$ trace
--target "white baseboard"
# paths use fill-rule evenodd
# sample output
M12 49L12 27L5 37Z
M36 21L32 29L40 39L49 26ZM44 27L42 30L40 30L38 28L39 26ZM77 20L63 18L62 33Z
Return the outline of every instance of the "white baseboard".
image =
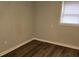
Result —
M22 43L11 48L7 50L0 53L0 56L2 56L16 49L20 47L33 40L33 39L34 38L30 39Z
M29 40L22 43L11 48L5 51L0 53L0 56L2 56L18 48L29 42L33 40L37 40L50 43L53 44L62 46L71 48L79 50L79 47L78 46L74 46L62 43L57 42L53 42L42 39L36 38L31 38L33 39L29 39Z
M46 42L57 45L66 47L79 50L79 46L75 46L62 43L49 41L42 39L37 38L33 38L33 39L41 41Z

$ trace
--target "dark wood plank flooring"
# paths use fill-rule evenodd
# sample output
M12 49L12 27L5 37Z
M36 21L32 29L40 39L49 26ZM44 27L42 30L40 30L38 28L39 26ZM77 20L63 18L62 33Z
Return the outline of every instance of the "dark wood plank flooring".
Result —
M35 40L32 41L28 43L23 46L22 46L19 48L1 57L78 57L79 55L79 50L77 50L65 47L52 44L48 43Z

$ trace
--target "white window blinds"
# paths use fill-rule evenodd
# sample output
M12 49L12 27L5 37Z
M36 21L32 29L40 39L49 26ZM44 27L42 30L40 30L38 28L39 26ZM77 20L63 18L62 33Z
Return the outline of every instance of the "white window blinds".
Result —
M61 18L60 23L71 24L79 24L79 2L77 0L76 2L74 1L70 2L64 2L62 3L62 7Z

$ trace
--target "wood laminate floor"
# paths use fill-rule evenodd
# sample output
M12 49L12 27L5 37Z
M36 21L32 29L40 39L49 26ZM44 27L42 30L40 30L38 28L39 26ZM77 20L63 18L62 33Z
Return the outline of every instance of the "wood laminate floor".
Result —
M79 55L79 50L77 50L69 48L56 45L48 43L35 40L32 41L28 43L23 46L22 46L19 48L3 56L4 57L78 57Z

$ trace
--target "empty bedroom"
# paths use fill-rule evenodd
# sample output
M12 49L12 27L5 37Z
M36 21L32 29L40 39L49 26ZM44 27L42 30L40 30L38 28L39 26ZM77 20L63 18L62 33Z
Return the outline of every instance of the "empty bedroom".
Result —
M79 1L0 1L0 56L3 57L79 57Z

